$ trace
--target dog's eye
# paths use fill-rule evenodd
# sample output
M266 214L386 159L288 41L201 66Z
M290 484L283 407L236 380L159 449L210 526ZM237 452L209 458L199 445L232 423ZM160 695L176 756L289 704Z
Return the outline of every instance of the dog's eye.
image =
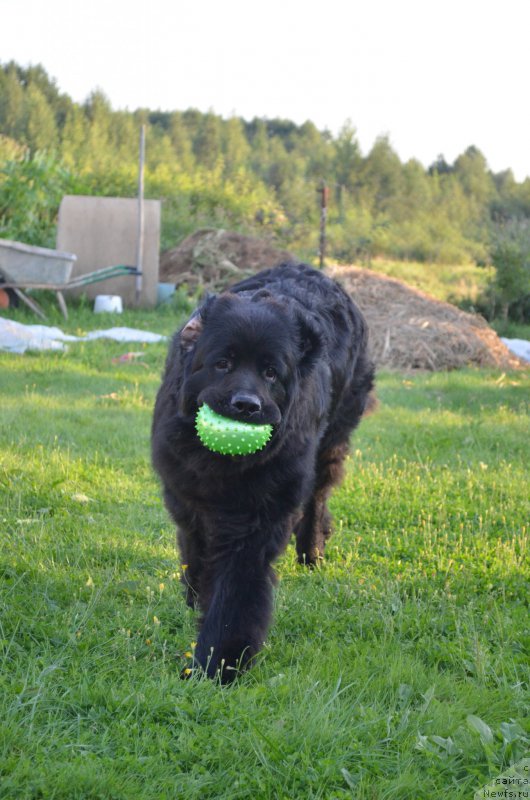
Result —
M264 374L266 379L272 382L274 382L275 381L277 377L277 373L274 367L270 366L265 369L265 370Z
M216 369L220 371L226 372L230 370L231 368L231 363L228 359L224 358L219 360L218 360L215 365Z

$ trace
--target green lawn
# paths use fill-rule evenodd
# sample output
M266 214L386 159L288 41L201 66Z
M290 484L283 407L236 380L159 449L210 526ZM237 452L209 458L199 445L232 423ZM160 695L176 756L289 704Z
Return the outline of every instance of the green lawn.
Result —
M345 482L331 502L337 527L324 566L311 573L296 565L292 545L279 563L274 623L258 665L230 688L203 680L180 681L179 672L195 637L195 616L183 603L173 529L163 508L148 456L151 412L165 354L165 345L124 345L100 342L73 344L67 353L0 355L0 687L0 796L3 800L50 799L137 800L229 798L233 800L463 798L530 751L528 501L529 375L472 371L408 376L386 373L379 377L380 410L364 421L354 439ZM169 308L160 313L132 312L103 321L81 307L63 328L70 331L111 324L130 324L169 334L178 321ZM112 362L127 349L144 354L133 363Z

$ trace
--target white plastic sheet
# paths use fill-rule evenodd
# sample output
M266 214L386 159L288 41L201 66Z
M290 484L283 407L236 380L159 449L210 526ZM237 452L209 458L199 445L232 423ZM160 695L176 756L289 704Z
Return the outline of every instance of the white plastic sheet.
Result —
M501 337L501 339L508 349L520 358L529 362L530 362L530 341L519 339L510 339Z
M16 353L23 353L27 350L65 350L68 342L84 341L105 338L121 342L141 342L152 343L164 340L168 337L146 331L124 327L117 327L105 330L93 331L81 337L66 334L58 328L39 325L25 325L0 317L0 350Z

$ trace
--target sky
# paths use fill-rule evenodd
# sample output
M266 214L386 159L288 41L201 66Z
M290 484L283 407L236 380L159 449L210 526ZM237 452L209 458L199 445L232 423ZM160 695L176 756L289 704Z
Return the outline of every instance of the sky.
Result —
M414 157L428 167L442 153L450 163L470 145L480 148L495 173L511 167L518 181L530 176L529 44L530 4L527 0L382 0L191 0L88 0L0 0L0 63L14 60L23 66L41 63L60 89L80 103L96 88L102 89L115 109L211 110L223 116L286 118L300 124L308 120L336 135L347 119L355 126L362 151L366 154L378 136L387 135L403 162Z

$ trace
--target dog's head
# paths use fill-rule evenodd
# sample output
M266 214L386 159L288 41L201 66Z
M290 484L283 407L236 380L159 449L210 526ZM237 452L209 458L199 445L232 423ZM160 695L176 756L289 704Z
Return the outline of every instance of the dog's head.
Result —
M238 420L279 426L289 409L296 385L314 367L322 347L322 339L316 323L311 317L278 301L266 291L261 290L251 295L227 293L212 297L196 312L180 332L179 339L183 371L182 393L180 400L181 412L192 416L204 402L219 414Z

